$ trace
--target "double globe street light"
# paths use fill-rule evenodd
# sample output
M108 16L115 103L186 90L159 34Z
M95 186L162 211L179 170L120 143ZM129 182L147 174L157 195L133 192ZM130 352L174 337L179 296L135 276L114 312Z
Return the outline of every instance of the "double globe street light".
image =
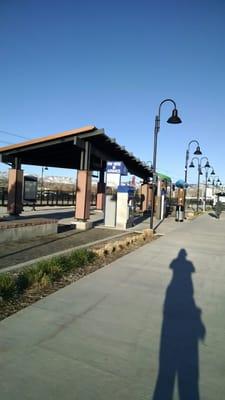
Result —
M197 156L198 155L202 155L199 142L196 140L192 140L188 143L188 147L186 151L185 164L185 180L184 197L184 217L185 215L185 211L186 199L187 183L188 167L188 163L189 159L190 151L191 144L195 143L197 145L196 148L196 149L193 154Z
M212 189L213 201L214 206L215 204L215 187L217 188L219 185L222 186L222 182L220 181L219 176L215 176L214 174L212 182ZM210 177L209 179L208 177L208 183L210 183L211 181Z
M197 144L196 149L193 154L196 155L202 155L202 154L199 143L197 140L191 140L188 145L188 147L186 151L185 166L185 182L187 185L187 178L188 168L188 164L190 152L190 147L192 143L193 143Z
M207 157L203 157L200 159L196 157L193 157L189 166L189 168L194 168L195 166L193 161L196 160L197 160L198 164L198 175L197 192L197 213L199 210L199 197L200 179L200 175L203 175L202 168L211 168ZM206 160L206 164L202 167L202 161L205 160Z
M211 167L211 171L210 175L213 176L215 175L215 172L213 167L212 166L210 167L206 166L204 167L205 169L205 187L204 202L205 210L204 208L204 212L206 209L207 193L208 181L209 177L208 179L209 170Z
M179 124L182 122L179 116L178 117L178 113L175 101L169 98L162 101L159 106L158 115L156 115L155 120L154 134L153 153L153 163L152 167L153 177L152 183L151 200L151 206L150 225L150 229L153 229L154 206L154 198L156 179L156 168L157 148L157 143L158 135L160 128L160 120L161 108L164 103L168 102L172 103L174 107L172 111L172 115L170 117L167 121L167 123L174 124Z

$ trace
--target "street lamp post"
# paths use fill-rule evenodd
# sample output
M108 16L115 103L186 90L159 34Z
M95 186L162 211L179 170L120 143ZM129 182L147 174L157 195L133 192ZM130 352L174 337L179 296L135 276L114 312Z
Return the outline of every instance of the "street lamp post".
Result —
M185 166L185 182L187 185L187 179L188 165L190 150L190 146L192 143L196 143L197 144L196 149L193 154L196 155L200 155L202 154L199 143L197 140L191 140L188 145L188 147L186 151Z
M206 211L206 207L207 195L208 177L209 169L211 168L212 170L210 175L215 175L215 172L213 167L206 166L204 167L205 169L205 187L204 202L204 211Z
M152 167L153 173L152 185L151 198L151 206L150 225L150 229L153 229L153 224L154 204L154 197L156 178L156 168L157 148L157 143L158 135L160 128L160 118L161 108L164 103L169 102L173 104L174 108L173 108L171 117L167 120L167 123L176 124L178 124L182 122L178 115L178 111L177 110L175 101L171 99L165 99L160 103L158 113L155 118L154 136L153 151L153 163Z
M48 167L42 167L41 176L41 183L40 198L40 203L42 206L42 200L43 188L43 184L44 170L48 170Z
M213 204L215 204L215 200L214 198L216 193L215 192L215 187L217 188L219 183L221 183L220 178L219 180L219 176L214 176L213 179L212 183L213 189L213 194L212 192L213 196ZM216 183L215 185L215 180L217 177Z
M212 182L211 187L212 185L212 196L214 196L214 191L215 181L215 177L214 175ZM211 183L211 180L209 176L208 181L208 183Z
M152 172L152 166L153 164L151 160L149 160L145 162L146 166L148 166L148 167Z
M195 166L193 162L195 160L197 160L198 164L198 175L197 192L197 213L199 210L199 198L200 180L200 175L202 175L202 162L205 158L206 162L204 168L210 168L210 165L207 157L202 157L199 161L199 158L195 157L193 157L189 166L189 168L194 168Z
M184 218L185 216L185 208L186 202L187 180L188 168L188 164L190 152L190 147L192 143L195 143L197 145L196 148L196 149L193 154L196 155L200 155L202 154L199 143L197 140L192 140L188 143L188 147L186 151L185 164L185 180L184 197Z

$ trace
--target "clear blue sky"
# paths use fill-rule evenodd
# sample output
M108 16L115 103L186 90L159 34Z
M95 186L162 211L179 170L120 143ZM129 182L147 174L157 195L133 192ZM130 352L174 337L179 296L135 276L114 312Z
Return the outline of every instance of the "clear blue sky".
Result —
M100 128L144 161L152 160L154 118L160 102L169 96L176 101L183 123L178 126L168 125L166 121L171 112L171 104L163 106L158 145L157 169L171 176L175 180L183 178L185 151L190 140L199 139L203 152L225 183L225 121L224 117L225 95L225 0L128 0L101 1L97 0L0 0L0 129L30 138L38 137L85 125L93 124ZM0 133L0 145L17 142L23 139ZM190 173L190 181L196 181L196 169ZM7 168L0 163L1 170ZM54 173L51 168L48 173Z

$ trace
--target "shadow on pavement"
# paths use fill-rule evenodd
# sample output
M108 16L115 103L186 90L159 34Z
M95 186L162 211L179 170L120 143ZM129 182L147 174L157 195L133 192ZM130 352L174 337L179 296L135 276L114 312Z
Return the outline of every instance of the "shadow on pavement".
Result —
M69 211L64 211L40 212L29 213L29 215L23 215L23 214L19 216L11 218L12 217L6 217L5 220L13 220L11 219L20 220L26 220L36 218L40 219L41 218L54 219L58 220L68 218L74 218L74 211L72 210L67 210Z
M151 213L144 213L146 214L141 213L140 215L135 215L134 218L134 222L133 220L134 226L135 226L147 220L148 218L149 220L150 214Z
M177 379L178 385L179 400L200 400L199 387L199 340L204 340L206 334L206 330L201 318L201 310L196 306L194 298L194 289L191 275L196 271L192 263L186 259L187 254L185 249L181 249L178 254L177 258L172 261L169 267L173 273L172 279L167 288L166 293L163 312L163 319L161 333L159 360L159 368L157 380L152 400L172 400L175 384L175 379Z
M216 214L212 212L209 212L208 215L212 217L217 219L218 218Z

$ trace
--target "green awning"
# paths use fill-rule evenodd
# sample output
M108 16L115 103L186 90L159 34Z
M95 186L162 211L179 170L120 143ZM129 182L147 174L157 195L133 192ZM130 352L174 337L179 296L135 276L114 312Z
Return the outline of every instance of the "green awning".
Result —
M169 182L172 182L172 179L168 176L157 172L157 176L162 180L165 180Z

